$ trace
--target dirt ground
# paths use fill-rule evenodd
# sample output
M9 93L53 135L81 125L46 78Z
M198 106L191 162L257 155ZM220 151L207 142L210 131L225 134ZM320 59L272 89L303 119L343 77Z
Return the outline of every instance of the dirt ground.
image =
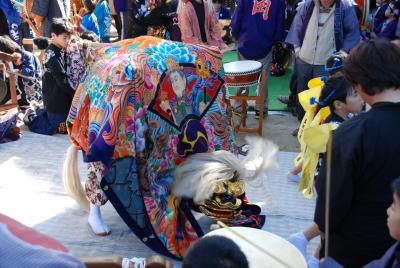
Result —
M299 126L299 122L296 117L289 113L285 112L270 112L268 116L264 121L263 126L263 137L272 141L278 145L280 151L294 152L298 152L300 147L298 142L297 137L292 136L292 131ZM245 142L245 136L255 134L237 133L236 138L239 146ZM257 122L252 114L249 114L247 118L249 127L252 127L256 126ZM238 119L235 115L235 121L238 121Z

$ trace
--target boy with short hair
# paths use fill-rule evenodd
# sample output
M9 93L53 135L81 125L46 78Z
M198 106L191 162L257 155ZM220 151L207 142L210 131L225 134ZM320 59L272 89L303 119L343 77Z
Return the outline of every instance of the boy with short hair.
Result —
M248 268L249 266L248 261L245 255L237 244L232 240L228 238L223 236L216 235L212 236L204 237L194 243L190 246L186 255L183 260L182 267L185 268L216 267L223 268Z
M51 28L52 43L47 47L43 63L44 71L42 88L43 93L44 109L33 107L29 109L24 119L25 125L26 123L31 131L40 134L51 135L57 132L62 134L66 133L65 121L68 115L71 103L75 92L68 82L67 72L66 55L65 50L68 46L73 29L71 24L67 19L57 18L53 20Z
M363 102L355 90L346 80L342 75L338 77L333 77L328 80L325 85L321 92L320 100L318 103L319 107L329 106L331 113L322 123L326 123L335 122L339 124L350 118L355 114L361 113L363 106Z

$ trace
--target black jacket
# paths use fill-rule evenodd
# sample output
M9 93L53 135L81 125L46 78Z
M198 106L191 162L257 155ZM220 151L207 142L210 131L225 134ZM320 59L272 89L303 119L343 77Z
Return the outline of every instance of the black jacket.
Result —
M329 255L345 267L361 267L373 260L381 257L394 242L389 233L387 226L387 217L386 210L391 205L393 198L391 187L392 181L400 176L400 103L378 103L373 105L372 109L366 113L345 122L333 133L332 152L330 210L330 221ZM322 165L316 185L318 195L314 219L321 231L325 233L326 159Z
M45 57L43 63L44 72L42 88L44 105L47 112L49 113L67 115L69 112L70 107L75 92L68 82L66 60L66 54L64 51L53 44L50 44L46 51Z

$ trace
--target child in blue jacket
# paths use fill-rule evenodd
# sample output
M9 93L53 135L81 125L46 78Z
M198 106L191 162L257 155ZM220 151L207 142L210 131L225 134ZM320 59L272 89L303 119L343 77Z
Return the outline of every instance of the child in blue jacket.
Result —
M97 3L93 12L97 19L99 30L101 42L106 43L110 41L111 18L110 12L110 8L108 2L105 0L99 0Z

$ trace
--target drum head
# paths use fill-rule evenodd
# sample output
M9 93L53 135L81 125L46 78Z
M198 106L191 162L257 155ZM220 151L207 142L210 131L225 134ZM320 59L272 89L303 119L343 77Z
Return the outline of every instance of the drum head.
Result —
M262 64L257 61L245 60L243 61L236 61L225 64L224 63L224 68L225 74L244 74L258 72L262 68Z
M283 264L273 258L247 242L226 228L217 229L205 235L208 236L220 235L231 239L239 246L247 258L250 268L268 268L272 267L277 268L286 268L290 267L297 268L307 268L306 261L299 251L288 241L280 237L269 232L253 228L243 227L232 227L232 229L263 249L288 265Z

